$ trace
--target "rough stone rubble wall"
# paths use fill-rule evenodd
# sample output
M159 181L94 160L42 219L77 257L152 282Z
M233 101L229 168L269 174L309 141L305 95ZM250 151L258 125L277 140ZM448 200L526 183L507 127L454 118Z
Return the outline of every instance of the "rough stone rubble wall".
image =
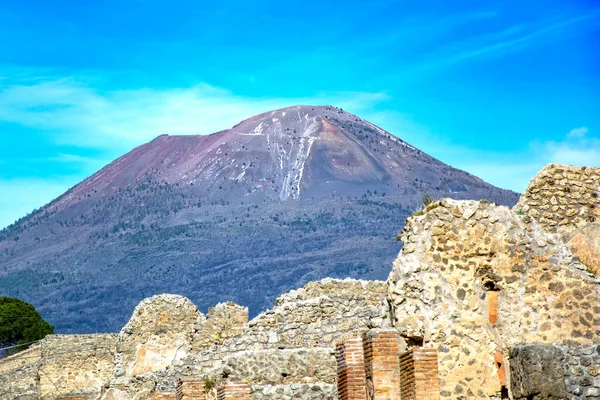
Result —
M236 353L243 352L249 357L254 357L253 352L265 350L322 348L331 350L340 338L348 334L361 334L369 329L390 326L389 312L385 297L387 291L385 282L377 281L362 281L350 279L339 280L328 278L318 282L311 282L307 286L284 295L278 299L274 308L266 311L250 321L240 336L232 337L221 342L199 350L190 355L180 363L172 366L173 370L183 373L192 373L203 374L211 370L219 370L223 365L223 361Z
M579 400L600 398L600 342L592 345L556 344L525 344L516 346L510 349L511 367L511 380L512 394L516 400L526 400L532 398L561 398Z
M123 396L149 390L150 383L154 381L154 387L162 392L175 392L178 378L182 376L207 376L218 382L234 377L240 380L247 380L260 387L261 396L271 396L273 386L280 390L287 385L286 392L300 393L308 399L316 395L315 384L328 394L335 381L336 368L333 347L342 336L354 333L359 335L369 329L390 326L390 318L386 299L387 287L385 282L371 281L325 279L318 282L312 282L277 299L276 306L242 326L248 310L232 303L223 303L210 310L206 318L186 299L180 296L162 295L145 300L137 307L131 319L119 335L115 373L108 386L111 396ZM148 382L143 385L138 381L142 377Z
M135 376L165 368L173 362L185 357L190 351L194 332L198 324L204 322L205 317L189 299L181 296L166 294L162 294L143 300L134 310L132 317L119 334L116 348L117 358L115 376Z
M284 349L276 351L268 350L239 352L225 358L221 369L220 374L235 382L248 381L258 385L264 384L273 385L279 384L320 382L334 384L336 379L336 362L333 349Z
M209 308L206 320L199 321L193 336L192 349L196 351L215 345L221 344L224 340L242 335L244 329L248 323L248 308L240 306L232 302L218 303L215 307Z
M252 385L252 400L275 400L290 399L313 400L338 400L336 384L329 384L317 383L307 384L296 383L288 385L271 385L267 386L263 385Z
M538 221L543 228L549 232L559 234L570 249L585 264L589 271L600 277L600 168L576 167L554 164L550 164L536 175L514 209L519 213L526 213Z
M49 335L40 343L41 359L38 373L40 397L44 399L52 399L67 393L73 394L90 395L98 397L104 385L111 377L115 361L115 355L116 335L110 334L88 335Z
M404 246L388 279L389 287L388 299L392 305L395 327L401 335L409 339L422 338L427 346L438 349L442 398L486 398L498 396L503 388L497 360L507 362L509 348L520 342L563 342L568 339L585 344L600 337L600 281L594 278L558 238L546 232L530 216L517 214L504 207L491 205L486 202L444 200L433 204L423 216L409 218L402 234Z
M29 349L0 360L0 399L11 400L31 400L39 398L38 377L38 371L41 360L41 352L39 346L35 346Z
M572 232L588 223L600 220L600 168L580 167L575 167L557 164L550 164L537 174L532 180L516 206L514 210L521 210L535 218L545 230L562 234Z

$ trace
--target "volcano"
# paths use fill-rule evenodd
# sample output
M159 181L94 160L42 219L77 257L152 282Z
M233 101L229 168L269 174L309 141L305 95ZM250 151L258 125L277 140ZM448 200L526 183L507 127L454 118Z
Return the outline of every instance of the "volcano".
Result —
M253 315L271 305L276 295L325 276L385 279L401 246L395 239L407 216L420 208L424 194L434 198L483 199L512 207L519 195L493 186L468 173L449 166L360 117L331 106L294 106L253 116L230 129L209 135L170 136L162 135L120 157L49 204L0 232L0 294L30 301L60 333L116 332L122 327L136 304L143 298L165 292L186 295L203 310L219 302L229 300L248 306Z

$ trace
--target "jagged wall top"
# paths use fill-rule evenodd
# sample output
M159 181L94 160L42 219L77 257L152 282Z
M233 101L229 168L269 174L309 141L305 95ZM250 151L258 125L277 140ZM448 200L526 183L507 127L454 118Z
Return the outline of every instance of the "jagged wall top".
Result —
M537 220L544 229L564 235L570 233L586 224L600 220L600 168L588 167L577 167L558 164L549 164L538 173L531 181L527 189L514 209L518 212L527 213Z

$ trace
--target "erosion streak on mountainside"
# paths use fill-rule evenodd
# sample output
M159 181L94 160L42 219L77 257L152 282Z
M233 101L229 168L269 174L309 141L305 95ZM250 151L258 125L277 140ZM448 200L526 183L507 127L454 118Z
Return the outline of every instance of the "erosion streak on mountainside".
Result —
M511 206L517 202L517 193L498 189L465 172L450 167L370 123L334 107L294 106L253 116L230 129L205 136L160 136L120 157L55 200L0 233L0 294L19 297L31 303L61 332L117 331L139 300L157 293L168 292L186 295L202 309L227 299L249 306L252 315L266 308L277 294L325 276L383 279L400 247L395 239L407 216L420 207L422 195L427 191L435 198L484 199Z

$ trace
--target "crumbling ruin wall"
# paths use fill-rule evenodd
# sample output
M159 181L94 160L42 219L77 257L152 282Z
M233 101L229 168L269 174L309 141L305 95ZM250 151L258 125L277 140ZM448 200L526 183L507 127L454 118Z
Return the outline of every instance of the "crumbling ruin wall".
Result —
M336 382L336 370L337 366L334 351L330 349L285 349L274 351L270 350L250 351L239 352L225 358L219 374L221 378L225 376L235 382L248 381L255 385L277 385L295 383L312 383L317 382L333 384Z
M162 295L144 300L136 309L130 321L119 334L116 369L107 391L112 398L132 396L140 391L148 391L152 387L162 392L174 392L179 377L205 376L216 381L222 381L232 377L249 380L260 387L261 396L270 396L273 387L298 383L305 386L285 389L295 393L316 394L305 385L322 385L322 390L329 391L335 376L334 345L342 336L351 333L359 334L373 328L385 327L391 324L386 297L387 285L381 281L340 280L327 278L281 296L273 309L266 311L242 326L242 322L247 318L247 309L232 303L221 303L210 310L206 318L186 299L180 296ZM163 355L154 359L149 354ZM148 382L141 386L140 378Z
M600 221L600 168L578 167L556 164L549 164L532 179L527 189L515 207L515 210L521 210L535 218L545 230L561 234L570 233L590 222Z
M215 344L219 344L228 339L242 335L244 329L248 324L248 308L230 302L218 304L214 307L209 308L206 321L200 321L194 333L192 345L193 351L197 351Z
M534 177L514 209L518 213L526 213L538 221L541 227L549 232L559 234L574 254L579 257L591 272L600 275L600 222L600 177L600 168L582 167L576 167L557 164L549 164Z
M334 348L336 341L344 335L354 333L359 334L369 329L390 326L390 320L386 298L387 287L384 281L366 281L351 279L335 279L327 278L321 281L308 283L306 287L294 290L278 298L275 307L260 314L247 324L239 336L232 337L198 350L191 354L188 363L210 369L218 367L226 356L242 351L253 350L308 348Z
M316 383L300 384L286 385L272 385L274 386L256 385L252 385L252 400L274 400L289 399L312 400L334 400L338 398L336 385L332 384Z
M392 307L395 327L409 342L423 340L425 344L438 350L442 398L487 398L499 395L509 387L506 376L509 347L524 342L561 343L568 339L578 343L588 343L600 337L600 281L592 275L557 237L547 232L529 216L517 214L506 208L484 202L444 200L429 205L424 215L409 218L402 234L403 248L388 279L389 288L388 299Z
M197 324L204 322L205 317L190 300L182 296L167 294L161 294L144 300L135 308L132 317L119 333L117 345L117 362L115 370L115 376L135 376L165 368L173 362L184 358L190 351L193 337Z
M38 344L31 348L0 360L0 399L11 400L34 400L39 398L38 377L38 373L41 357L41 352Z
M115 361L115 348L117 336L113 334L87 335L49 335L40 343L41 359L38 373L40 398L45 399L55 399L65 395L79 395L83 398L97 399L104 385L111 377Z

